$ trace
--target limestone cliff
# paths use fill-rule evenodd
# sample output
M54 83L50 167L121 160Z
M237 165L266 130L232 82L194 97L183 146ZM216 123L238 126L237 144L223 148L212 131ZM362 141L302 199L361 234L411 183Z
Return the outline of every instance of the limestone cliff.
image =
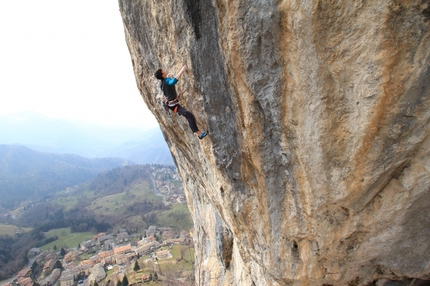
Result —
M144 100L159 122L182 178L195 225L196 265L196 285L384 285L387 280L403 280L406 285L416 285L430 278L430 35L430 9L428 0L384 0L372 1L306 0L250 1L206 0L118 0L138 86ZM176 73L184 63L189 69L178 84L178 89L185 92L181 103L195 114L199 125L210 130L211 135L201 141L192 135L185 119L174 114L169 115L161 108L158 82L152 74L160 67Z

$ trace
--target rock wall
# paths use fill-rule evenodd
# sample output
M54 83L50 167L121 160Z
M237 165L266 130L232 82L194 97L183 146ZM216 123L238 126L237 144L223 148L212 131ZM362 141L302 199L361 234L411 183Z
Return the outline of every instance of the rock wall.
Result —
M405 285L417 285L430 278L430 126L430 9L428 0L356 1L322 0L248 0L174 0L118 0L138 87L144 100L159 122L182 178L195 225L196 265L196 285L389 285L389 280L402 280ZM159 83L152 75L160 67L177 73L183 63L190 67L178 84L178 90L183 91L181 104L194 113L201 129L209 129L212 135L200 141L192 134L185 119L175 114L167 114L160 105Z

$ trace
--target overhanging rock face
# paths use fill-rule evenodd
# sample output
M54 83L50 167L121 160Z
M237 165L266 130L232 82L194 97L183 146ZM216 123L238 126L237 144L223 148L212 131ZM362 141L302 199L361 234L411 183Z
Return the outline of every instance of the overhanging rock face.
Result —
M195 225L194 236L196 248L196 285L374 285L382 285L389 280L402 280L408 284L430 279L430 90L430 1L329 1L252 1L162 0L158 1L118 0L138 86L144 100L159 121L182 178ZM200 142L190 131L185 119L175 114L167 115L159 103L158 84L152 73L160 67L176 73L184 63L190 68L178 84L178 90L184 91L181 104L194 113L201 129L208 128L212 134Z

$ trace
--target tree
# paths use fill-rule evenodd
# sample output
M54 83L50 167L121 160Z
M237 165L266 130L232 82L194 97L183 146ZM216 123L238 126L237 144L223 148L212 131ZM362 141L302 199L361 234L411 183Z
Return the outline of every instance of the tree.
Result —
M95 280L93 286L98 286L97 280L96 282Z
M36 261L34 261L31 267L31 270L34 272L38 265Z
M140 270L140 267L137 260L136 259L135 264L133 270L136 271Z
M121 286L122 285L121 281L118 280L116 286Z
M128 279L126 275L125 274L122 280L121 286L128 286L129 284Z
M63 248L61 248L60 253L60 255L64 257L64 256L66 253L65 249Z
M63 270L63 268L62 264L60 260L56 260L55 264L54 265L54 269L59 268L57 269Z
M154 276L153 280L156 281L158 281L158 276L157 272L154 272Z

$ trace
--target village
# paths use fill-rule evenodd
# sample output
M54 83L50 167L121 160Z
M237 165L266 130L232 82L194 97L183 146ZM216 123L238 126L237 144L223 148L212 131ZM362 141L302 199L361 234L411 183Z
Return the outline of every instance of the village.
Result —
M42 251L38 248L32 248L28 253L28 257L33 266L22 269L11 283L3 284L7 286L30 286L36 284L42 286L58 285L62 286L81 285L97 285L107 278L112 283L123 280L126 273L135 267L136 263L151 261L157 262L166 259L172 258L171 247L175 245L180 245L192 248L192 232L182 231L178 235L169 227L162 227L150 226L146 231L146 237L139 240L131 241L128 232L124 229L119 231L116 235L103 233L96 234L91 240L81 242L79 247L60 251ZM139 276L140 283L149 281L159 276L154 268L148 275ZM37 278L32 278L32 267L43 264L43 270ZM179 258L172 262L177 264Z
M38 248L32 248L28 253L29 264L14 277L11 282L1 285L8 286L30 286L34 285L47 286L55 285L64 286L78 285L84 286L114 283L122 281L127 272L135 268L136 264L148 264L152 266L150 272L139 276L139 283L147 282L157 279L159 276L154 265L163 260L172 260L173 256L170 250L174 246L181 246L181 257L173 259L172 264L182 260L184 246L188 249L193 249L192 230L183 230L177 233L170 227L159 227L152 225L147 228L144 235L136 237L136 234L130 235L126 229L120 229L116 234L106 233L98 233L89 240L80 242L78 247L58 250L44 251ZM175 203L186 204L186 200L178 173L170 168L159 168L151 167L155 194L163 197L163 202L167 207ZM41 270L35 277L35 270L38 265Z

